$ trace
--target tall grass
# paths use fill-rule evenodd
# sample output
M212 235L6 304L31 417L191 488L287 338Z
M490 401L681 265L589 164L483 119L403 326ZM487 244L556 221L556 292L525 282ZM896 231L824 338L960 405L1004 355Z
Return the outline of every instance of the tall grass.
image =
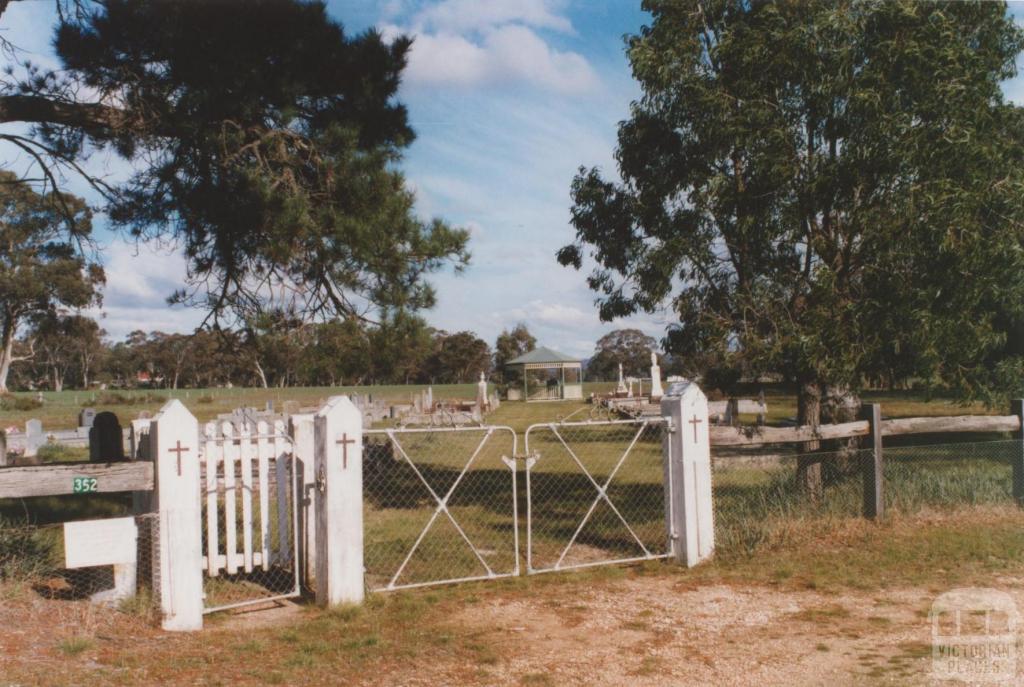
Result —
M714 480L716 550L723 556L748 556L760 550L790 544L811 530L822 532L838 519L861 517L863 505L863 462L871 457L867 451L852 454L824 453L818 455L826 467L823 497L815 501L796 486L796 458L789 455L761 465L739 464L727 458L715 460ZM884 450L883 487L886 512L893 515L913 514L928 511L944 511L971 506L1006 505L1012 503L1012 458L1021 450L1020 441L993 441L976 443L892 448ZM834 469L842 460L854 469Z

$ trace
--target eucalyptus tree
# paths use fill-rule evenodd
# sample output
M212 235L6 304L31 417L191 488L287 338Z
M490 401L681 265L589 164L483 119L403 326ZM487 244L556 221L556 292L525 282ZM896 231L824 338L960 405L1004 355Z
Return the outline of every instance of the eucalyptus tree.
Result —
M81 308L98 303L105 277L102 267L86 260L78 249L78 244L89 242L92 229L92 213L83 199L65 193L56 198L37 193L28 183L22 182L11 172L0 171L0 393L7 391L7 379L12 362L31 359L34 355L34 339L29 339L29 351L19 356L15 355L14 345L19 329L34 320L54 318L62 308ZM70 231L61 224L61 212L69 213Z
M670 353L730 365L747 374L780 373L799 388L799 422L817 425L821 398L832 389L857 389L864 379L897 367L902 375L953 387L965 397L994 398L1024 380L1023 359L1006 351L1006 321L1019 320L1024 302L1022 110L1005 101L999 85L1013 74L1024 39L1002 2L814 1L794 3L744 0L646 0L652 22L628 40L628 57L643 92L618 130L617 177L582 167L572 186L575 241L560 251L559 261L572 266L595 265L588 279L604 320L668 306L678 319L666 339Z

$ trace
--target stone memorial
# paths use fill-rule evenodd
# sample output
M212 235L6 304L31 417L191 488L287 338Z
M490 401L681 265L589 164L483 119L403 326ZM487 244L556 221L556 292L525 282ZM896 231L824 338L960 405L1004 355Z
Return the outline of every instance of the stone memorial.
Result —
M79 414L79 428L92 428L97 412L94 408L83 408Z
M90 462L116 462L125 460L123 441L123 430L117 417L113 412L105 411L97 414L93 425L89 433Z
M664 394L661 382L661 372L660 367L657 362L657 355L652 350L651 355L651 380L650 401L655 402L660 400Z
M25 424L25 446L24 457L33 457L37 455L39 448L45 444L47 440L43 430L41 421L37 419L30 419Z

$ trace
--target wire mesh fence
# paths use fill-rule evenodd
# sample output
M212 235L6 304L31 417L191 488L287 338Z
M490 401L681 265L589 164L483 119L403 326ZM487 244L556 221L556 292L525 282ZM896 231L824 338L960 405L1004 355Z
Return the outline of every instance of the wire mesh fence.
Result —
M884 489L887 510L892 513L912 513L927 509L942 509L980 505L1008 505L1013 503L1013 461L1021 458L1022 444L1019 440L1009 440L884 448Z
M803 534L805 525L814 524L819 530L824 522L863 517L865 505L865 474L874 463L873 451L850 448L842 451L751 456L713 456L713 489L717 551L723 555L748 554L760 548L778 545ZM882 486L884 513L894 516L978 506L1007 506L1013 504L1012 461L1021 459L1022 443L1018 440L893 447L883 448ZM820 488L811 488L803 466L819 466Z
M159 604L159 566L155 564L159 555L159 521L157 513L133 517L137 533L135 567L104 565L69 568L65 556L65 523L40 524L0 517L0 585L26 587L45 599L68 601L91 601L133 614L154 618Z
M533 425L526 432L527 461L526 478L527 500L527 572L540 572L667 556L668 541L665 517L664 475L662 449L665 422L661 417L634 421L613 421Z
M363 451L364 510L364 558L366 586L372 590L387 590L465 580L508 576L518 574L518 540L515 457L517 445L516 433L505 427L475 427L467 428L378 430L365 433Z
M202 508L202 553L204 608L206 613L300 595L298 569L297 530L297 476L289 438L281 428L274 429L261 422L258 427L237 429L226 423L218 428L212 423L205 428L205 444L201 460Z

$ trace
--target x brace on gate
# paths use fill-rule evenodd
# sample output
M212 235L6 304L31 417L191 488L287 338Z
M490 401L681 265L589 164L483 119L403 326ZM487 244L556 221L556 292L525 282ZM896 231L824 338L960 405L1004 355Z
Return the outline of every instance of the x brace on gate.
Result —
M485 578L492 578L496 575L450 512L447 505L450 498L486 443L494 432L494 428L489 428L462 470L443 498L439 497L423 476L395 436L395 430L387 430L386 434L419 479L427 489L437 505L432 515L400 566L384 589L390 590L396 588L396 583L412 557L440 514L444 513L470 548L487 573Z
M645 421L640 425L639 429L602 486L600 486L574 452L565 441L553 423L548 426L597 491L597 495L567 545L554 565L555 570L560 569L561 564L598 505L602 499L606 502L644 552L644 557L651 557L650 552L608 496L607 491L608 487L647 427L649 423Z

